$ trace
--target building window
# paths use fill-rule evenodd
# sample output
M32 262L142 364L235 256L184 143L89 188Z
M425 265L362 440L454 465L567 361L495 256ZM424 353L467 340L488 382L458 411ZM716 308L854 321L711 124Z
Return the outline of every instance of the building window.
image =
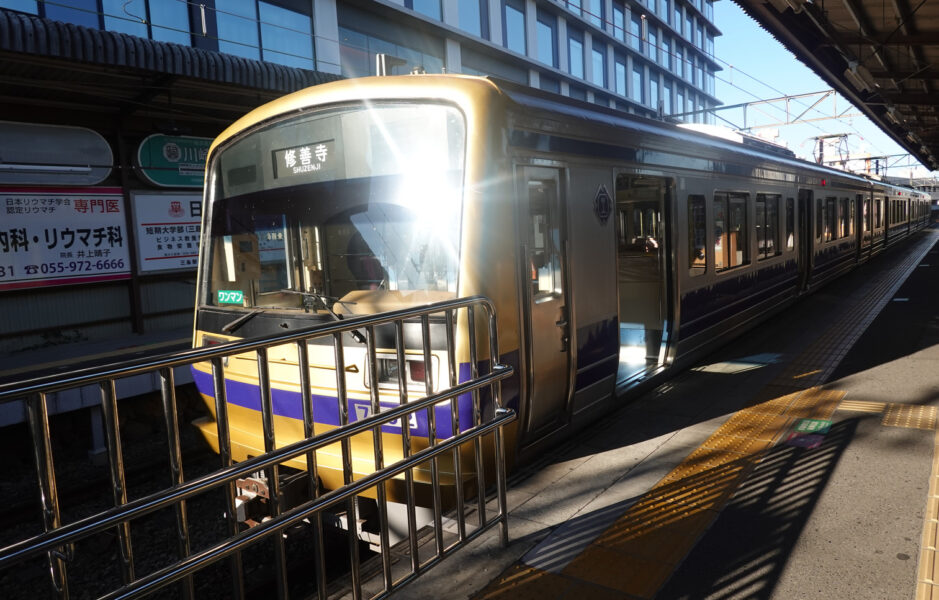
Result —
M706 36L705 49L706 53L711 56L714 56L714 37L709 31Z
M634 101L645 104L643 69L641 66L634 66L632 76L632 84L631 97Z
M649 79L649 105L658 112L659 106L659 78L657 74L651 73Z
M257 5L254 0L216 0L216 20L218 31L218 46L220 52L257 60L260 56Z
M219 51L251 59L257 59L299 68L314 69L312 25L310 15L291 10L266 2L257 2L253 0L215 0Z
M441 13L440 0L406 0L405 5L416 12L423 14L435 20L441 20Z
M543 63L556 68L558 66L557 53L557 35L556 31L557 27L556 18L551 14L538 10L536 28L537 58Z
M702 275L706 272L707 264L706 241L706 213L705 196L691 195L688 198L688 234L689 253L688 257L689 273L691 277Z
M562 1L562 3L566 3L568 10L574 14L580 16L582 11L582 0L568 0L565 2Z
M630 27L629 45L633 48L640 52L642 51L642 20L639 14L634 12L631 16Z
M626 84L626 60L618 55L615 60L615 66L614 70L615 78L615 92L621 96L625 97L627 93Z
M707 19L713 22L714 16L713 0L705 0L705 7L704 14Z
M692 67L693 67L690 56L690 53L685 53L681 60L682 64L682 76L685 80L692 81Z
M458 4L459 8L458 17L458 26L463 30L471 34L484 38L488 37L488 21L486 7L488 3L481 0L461 0Z
M659 50L657 36L657 28L649 26L648 29L648 39L647 48L649 57L658 64L660 62L659 55Z
M666 80L663 85L663 114L667 115L674 112L672 105L672 85L670 81Z
M262 47L262 60L299 68L314 70L311 20L309 16L264 2L258 3L261 24L260 28Z
M591 82L596 85L602 87L606 87L606 46L600 43L594 43L592 50L592 74Z
M584 51L582 38L582 34L574 30L569 30L568 46L569 54L569 71L571 75L583 79L584 75Z
M663 33L661 43L662 51L664 55L663 58L662 63L669 71L673 71L673 62L674 60L670 45L671 45L670 39Z
M51 20L64 22L100 30L99 11L97 0L69 0L57 2L43 2L44 8L44 17Z
M340 26L339 28L341 72L344 77L351 78L375 75L376 54L386 54L400 59L404 62L399 65L389 65L388 74L407 74L415 67L423 67L428 73L442 73L443 61L441 57L391 42L375 36L365 34ZM468 74L470 69L464 63L464 69Z
M587 0L586 16L585 16L589 23L599 28L603 28L603 0Z
M625 10L622 4L618 3L614 3L612 9L613 36L617 39L623 42L626 42L625 20Z
M542 73L539 78L539 85L540 89L551 92L560 94L560 83L558 80L548 76Z
M696 46L703 49L705 46L705 39L703 23L699 20L697 23L697 34L695 38L694 42Z
M28 14L39 15L38 0L0 0L0 7L9 9Z
M714 197L715 266L717 273L749 263L749 249L748 232L746 216L747 195L738 193L716 193Z
M772 195L758 194L756 198L755 214L758 261L773 257L780 253L780 247L778 235L779 201L780 195Z
M682 10L677 1L673 3L674 10L673 11L673 17L671 25L677 33L681 33L682 23Z
M685 24L683 30L683 36L693 43L694 41L693 16L689 11L685 16Z
M679 86L676 85L676 94L675 99L674 114L682 115L685 111L685 98L683 89ZM684 120L686 117L680 117Z
M586 89L580 86L574 85L569 85L569 97L576 99L586 101L587 97L586 93Z
M504 7L504 44L508 49L523 55L526 53L525 18L524 4L521 0L505 0Z

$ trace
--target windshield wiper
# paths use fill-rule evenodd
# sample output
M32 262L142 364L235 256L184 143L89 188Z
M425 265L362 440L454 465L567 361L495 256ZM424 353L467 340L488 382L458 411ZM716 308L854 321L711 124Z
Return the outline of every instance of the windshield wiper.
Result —
M345 305L352 305L356 303L352 302L346 302L339 299L314 292L307 292L289 289L282 289L277 292L300 295L303 297L303 307L308 310L314 308L318 303L335 321L343 321L344 317L334 311L330 305L330 301ZM355 341L361 344L365 344L367 339L357 330L351 330L350 334Z
M224 325L220 330L224 333L232 333L232 332L257 315L263 313L264 309L256 308L249 312Z

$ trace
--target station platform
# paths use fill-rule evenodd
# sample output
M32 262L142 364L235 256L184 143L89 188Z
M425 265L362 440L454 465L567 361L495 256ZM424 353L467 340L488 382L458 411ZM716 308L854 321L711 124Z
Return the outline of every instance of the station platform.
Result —
M548 599L753 598L850 598L854 599L939 598L939 567L935 555L939 526L939 452L936 439L939 396L939 229L930 229L803 300L607 418L544 457L510 475L508 494L510 545L503 549L496 529L461 550L396 594L396 598Z

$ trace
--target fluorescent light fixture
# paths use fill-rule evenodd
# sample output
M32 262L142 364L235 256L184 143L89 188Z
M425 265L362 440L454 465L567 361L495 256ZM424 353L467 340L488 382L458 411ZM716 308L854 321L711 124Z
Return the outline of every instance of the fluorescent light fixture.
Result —
M848 67L844 72L844 77L859 91L871 91L877 86L870 72L867 68L855 61L850 61Z
M887 107L886 112L886 118L890 121L895 125L899 125L900 123L896 107L891 105Z
M93 169L89 166L48 165L32 164L0 163L0 171L7 171L23 173L90 173Z
M780 14L790 7L796 15L801 12L805 3L805 0L767 0Z

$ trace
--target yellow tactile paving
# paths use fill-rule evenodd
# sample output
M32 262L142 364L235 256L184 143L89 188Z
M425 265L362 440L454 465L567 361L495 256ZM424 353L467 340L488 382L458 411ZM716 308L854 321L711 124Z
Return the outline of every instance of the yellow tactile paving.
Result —
M681 538L688 536L696 539L703 533L717 515L711 511L686 508L669 513L654 523L639 523L623 518L601 535L593 544L625 554L650 560L673 564L681 560L687 550L685 541Z
M918 578L916 594L917 599L939 599L939 595L935 584L939 583L939 566L936 559L937 550L936 545L939 538L939 503L936 498L939 494L939 429L934 436L934 453L930 479L927 504L925 513L918 569Z
M739 412L721 426L711 437L708 441L714 440L729 436L755 439L759 440L772 441L778 432L786 426L789 417L782 412L786 410L784 406L781 411L775 414L749 409L744 410Z
M818 387L807 390L792 402L786 413L791 418L803 418L826 419L831 416L845 395L844 391L830 390L824 390Z
M937 419L937 407L933 406L911 405L890 403L887 407L882 422L883 426L911 428L930 430L936 429Z
M567 578L531 567L516 565L501 576L493 581L475 597L480 600L517 599L543 600L547 598L561 598L568 589L574 587L575 583Z
M939 600L939 586L923 584L918 587L916 592L915 599L918 600Z
M886 408L886 403L882 402L858 401L843 400L838 406L838 410L877 414L882 413Z
M675 564L639 558L597 545L591 545L563 570L564 575L640 598L651 598L675 567Z

